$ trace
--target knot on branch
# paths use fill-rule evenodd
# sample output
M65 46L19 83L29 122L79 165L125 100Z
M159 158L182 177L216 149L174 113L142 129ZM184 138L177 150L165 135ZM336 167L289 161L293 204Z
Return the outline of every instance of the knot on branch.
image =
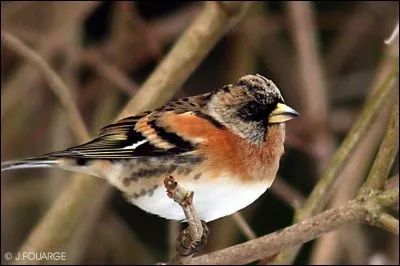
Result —
M176 243L176 249L181 256L189 256L198 252L201 251L207 242L210 231L208 226L207 225L204 221L201 221L201 222L203 229L203 233L200 239L200 240L193 239L191 236L190 232L189 227L184 230L180 235L178 235Z

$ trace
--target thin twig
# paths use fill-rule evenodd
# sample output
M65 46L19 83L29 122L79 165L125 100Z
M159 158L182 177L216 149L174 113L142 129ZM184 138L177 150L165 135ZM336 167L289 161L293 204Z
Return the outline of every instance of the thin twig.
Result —
M245 11L248 5L246 2L241 2L227 1L225 2L205 2L205 8L198 16L191 26L183 33L181 37L168 54L157 67L142 86L138 93L132 98L120 114L119 119L130 115L149 106L155 107L172 98L188 77L192 73L202 60L221 37L225 33L234 25ZM159 96L159 91L164 91L164 96L162 100Z
M164 184L167 190L168 196L181 206L184 213L189 226L189 242L192 243L200 242L203 236L203 226L196 209L193 203L193 199L194 193L185 189L178 184L172 176L170 176L164 180ZM178 251L175 256L171 260L171 264L179 263L181 264L189 261L194 254L192 254L189 256L182 256ZM182 243L177 243L177 245L182 245ZM191 243L187 246L190 248ZM181 241L179 238L177 241Z
M390 215L386 213L382 213L377 219L377 225L382 228L386 230L395 234L399 235L399 220Z
M284 181L281 177L277 177L271 187L271 193L272 193L296 210L300 208L304 205L305 199L305 198L301 193Z
M35 51L28 47L22 42L17 38L6 32L2 30L1 33L1 40L4 45L8 48L14 51L37 66L38 70L42 71L45 76L58 99L66 112L66 114L70 127L78 141L84 141L89 139L89 135L85 127L85 125L71 95L70 96L70 91L66 84L63 81L45 61Z
M370 3L372 3L377 10L383 11L394 7L390 4L392 3L375 1L376 2L357 2L354 12L350 14L343 24L346 26L341 27L341 31L331 43L326 58L327 74L332 77L336 76L350 59L360 44L363 44L375 23L378 18L371 8Z
M188 27L190 22L193 18L197 16L201 7L201 2L191 2L185 6L165 17L155 18L149 22L149 26L154 37L158 41L160 45L169 43L175 39L179 35Z
M133 53L126 64L120 61L126 61L126 53L136 49L131 46L119 44L118 39L114 41L109 41L91 48L81 54L82 63L89 63L99 75L109 82L129 95L136 91L135 84L123 71L132 71L136 70L151 59L151 53L146 49L138 53ZM166 17L161 18L157 18L149 22L149 26L152 30L152 34L162 48L173 40L187 28L190 22L199 11L199 3L193 3L184 8L172 13ZM91 77L88 82L88 87L92 86L99 81L98 77ZM140 47L142 44L140 37L133 47ZM135 35L127 37L131 38L139 38Z
M109 245L108 241L113 240L116 246L114 252L124 258L123 262L122 260L114 261L115 264L132 264L133 261L138 264L147 265L151 264L155 259L155 254L151 250L129 227L129 226L115 211L109 210L100 218L103 218L94 230L104 232L108 236L107 242L100 243L100 245ZM94 255L98 257L98 254Z
M234 220L241 231L245 235L247 239L254 239L257 237L255 233L243 217L240 213L241 212L237 212L232 215L233 220Z
M96 185L96 189L92 195L92 198L97 200L90 201L85 207L83 211L84 215L80 215L77 219L79 220L76 225L71 232L71 234L68 238L66 245L63 246L62 250L66 252L68 255L64 263L69 264L79 264L82 258L84 258L93 236L95 230L96 225L103 214L104 208L103 206L106 205L108 199L111 192L107 183L106 182ZM28 251L30 249L25 249Z
M273 15L265 11L266 7L268 7L267 2L260 2L257 2L257 12L253 14L249 19L249 22L245 30L252 33L249 36L248 43L253 46L257 54L268 69L276 84L280 84L281 91L285 94L285 98L297 110L301 110L300 102L297 100L300 96L297 90L294 90L300 82L298 74L295 69L289 44L277 34L275 34L274 27ZM288 80L288 75L292 77ZM259 25L263 25L263 27L259 27Z
M399 113L399 103L397 99L392 112L390 122L387 129L384 137L373 165L366 181L361 189L361 192L368 190L377 190L382 189L389 174L392 165L395 159L396 154L398 151L399 141L398 143Z
M322 173L329 163L334 150L334 142L333 137L328 128L329 104L327 94L327 86L323 67L321 62L317 36L317 32L313 7L311 1L289 1L287 5L292 27L292 33L295 45L297 51L298 65L297 71L300 78L300 86L296 86L301 96L302 106L301 112L305 120L312 125L313 130L308 131L311 142L309 145L316 160L316 169L318 174Z
M19 253L26 252L46 252L64 244L71 233L76 224L76 222L82 213L83 208L88 204L93 192L94 185L101 180L89 176L85 176L81 174L74 174L71 179L52 206L42 218L38 225L33 230L23 244L19 249ZM15 265L20 264L37 264L44 261L36 260L18 260L11 263Z
M83 63L90 65L93 69L97 71L99 75L103 76L107 80L128 95L132 96L138 89L138 85L118 68L118 67L109 62L105 62L98 53L92 52L90 53L86 52L82 54L82 59Z
M319 56L319 51L316 33L316 26L314 21L314 17L312 5L309 1L294 2L287 2L288 11L293 29L292 32L298 55L298 69L300 73L302 87L303 101L310 101L318 99L311 104L307 103L304 105L306 109L302 111L302 115L305 114L314 120L324 122L327 120L328 110L326 90L326 86L321 63Z
M196 242L200 240L203 234L203 229L202 224L197 211L194 206L193 201L193 194L195 193L186 190L182 187L170 176L170 177L165 180L164 183L170 197L181 206L185 214L185 216L189 225L189 229L192 240Z
M68 36L65 33L70 31L70 29L81 23L84 18L94 9L100 4L100 1L92 1L78 2L69 1L63 2L51 3L54 5L58 5L58 9L63 11L57 16L57 23L53 25L38 49L38 53L45 61L49 61L54 54L60 47ZM15 106L24 95L26 95L31 88L36 86L40 80L40 73L34 68L28 65L23 65L4 86L4 91L1 96L1 119L3 119L11 108Z

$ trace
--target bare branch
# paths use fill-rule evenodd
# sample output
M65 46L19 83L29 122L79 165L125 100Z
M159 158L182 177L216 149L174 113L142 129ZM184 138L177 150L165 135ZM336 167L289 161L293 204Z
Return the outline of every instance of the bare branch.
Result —
M58 9L63 11L57 17L57 23L53 25L46 37L41 43L41 47L37 49L40 56L46 61L50 60L56 51L68 36L65 32L68 32L85 18L89 12L90 12L100 4L100 1L92 1L78 2L69 1L65 2L58 2L53 4L58 5ZM40 79L40 73L34 68L28 65L23 65L4 86L4 94L2 91L1 100L1 120L5 116L10 109L18 103L22 96L27 94L30 88L37 84Z
M61 104L66 111L66 115L69 122L70 126L74 133L76 138L80 141L84 141L89 139L89 135L87 131L83 121L71 95L70 96L70 91L66 84L63 81L42 58L34 51L28 47L17 38L6 32L2 30L1 33L1 39L2 43L10 49L14 51L22 56L29 61L37 66L40 71L44 74L50 84L53 91L60 101Z
M49 211L42 217L41 221L33 230L20 248L18 252L42 252L51 250L62 245L68 238L76 224L76 222L82 213L81 212L89 201L94 190L93 190L100 180L89 176L85 176L81 174L73 174L71 179ZM14 265L22 264L37 264L41 261L29 260L12 261ZM70 196L74 194L74 198Z
M186 218L189 225L188 230L190 235L186 236L184 232L182 234L177 240L177 252L175 256L170 260L172 264L180 263L181 264L189 261L194 254L190 250L192 245L201 241L204 233L203 229L203 225L199 217L198 213L193 204L193 199L194 193L186 190L178 184L172 176L170 176L164 180L164 184L167 190L168 196L181 206ZM187 253L185 252L191 252L189 256L182 256L181 253Z
M176 92L220 38L234 25L246 10L248 2L241 2L228 1L224 2L205 2L205 8L198 16L191 26L185 31L169 53L161 62L142 86L138 93L133 97L121 113L119 118L125 117L130 115L149 106L154 107L159 105L165 101L171 99ZM160 90L164 92L164 98L160 99L159 94Z
M288 11L292 24L293 29L292 32L297 51L300 75L302 84L302 91L304 95L303 100L306 101L310 101L313 99L318 99L318 101L311 104L304 104L305 109L302 113L307 115L311 119L322 122L327 120L327 108L328 108L326 92L326 86L322 68L319 56L319 50L317 45L316 28L313 16L313 11L310 1L294 2L287 2Z
M138 85L131 79L126 75L116 66L108 62L106 62L101 58L99 54L91 52L82 53L82 58L83 62L89 65L97 71L101 75L107 80L113 84L118 88L128 95L133 95L138 89Z
M345 20L339 34L332 41L325 60L327 68L327 73L334 78L351 58L351 56L362 43L364 43L368 35L378 18L372 11L371 3L372 3L377 12L384 13L386 10L394 8L391 2L381 2L377 1L373 2L363 2L359 1L356 5L353 12Z
M389 174L392 165L395 159L396 154L398 151L398 144L399 113L399 103L396 95L396 103L393 107L390 122L386 131L384 138L382 142L375 160L368 177L366 181L361 189L361 193L366 193L367 190L377 190L382 189Z
M377 219L377 225L382 228L386 230L395 234L399 235L399 220L390 215L386 213L382 213Z
M164 184L167 189L169 197L171 198L181 206L184 212L188 222L189 226L190 235L193 241L199 241L203 234L203 228L198 214L193 204L193 192L187 191L176 182L173 177L169 176L171 177L165 179Z
M326 168L329 163L334 150L334 143L333 138L328 129L328 120L329 104L326 92L327 92L326 80L324 76L324 72L320 57L313 7L310 1L291 1L287 3L288 11L292 26L292 32L295 46L297 51L298 63L297 71L300 78L300 86L296 86L301 96L302 106L301 112L305 119L311 123L312 127L317 129L310 131L310 135L311 143L309 144L315 156L317 173L319 174Z
M305 200L304 196L298 191L284 181L281 177L277 177L271 187L271 193L275 194L278 197L289 205L296 210L301 208L304 204Z
M254 239L257 237L255 233L243 217L240 213L241 212L237 212L232 215L232 217L233 219L239 228L243 233L246 237L248 239Z

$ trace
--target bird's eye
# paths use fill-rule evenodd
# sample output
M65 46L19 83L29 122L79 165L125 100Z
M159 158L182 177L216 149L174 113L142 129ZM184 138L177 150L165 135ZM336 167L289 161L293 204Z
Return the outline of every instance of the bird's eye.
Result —
M252 102L248 105L247 110L248 114L250 115L254 115L258 113L259 109L259 105L257 103L253 102Z

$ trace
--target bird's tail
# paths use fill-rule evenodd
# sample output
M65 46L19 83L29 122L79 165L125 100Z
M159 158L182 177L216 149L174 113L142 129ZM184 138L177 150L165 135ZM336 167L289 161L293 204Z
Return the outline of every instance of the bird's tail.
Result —
M32 168L45 168L58 167L60 162L60 159L44 156L42 157L38 157L28 158L20 160L13 160L9 161L1 162L1 171L11 170L15 169Z

